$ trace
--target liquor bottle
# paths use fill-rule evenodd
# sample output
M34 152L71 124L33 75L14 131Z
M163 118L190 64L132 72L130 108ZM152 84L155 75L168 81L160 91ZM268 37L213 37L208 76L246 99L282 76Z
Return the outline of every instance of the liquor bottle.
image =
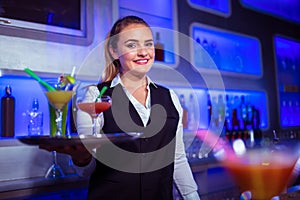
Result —
M253 111L254 107L255 106L251 105L248 101L246 105L247 109L247 118L246 125L246 129L249 130L253 128L252 126L253 122L252 124L253 118Z
M232 125L231 121L232 115L232 110L231 101L230 103L229 95L226 95L225 100L225 106L226 104L225 111L225 120L224 125L227 130L232 130Z
M240 119L242 120L241 125L241 129L245 129L246 128L247 120L247 108L245 100L245 96L243 94L241 97L240 107L239 105L240 115Z
M253 106L252 113L253 111L252 123L252 127L254 130L259 129L260 129L260 113L258 109L254 107Z
M204 38L201 44L204 51L202 54L202 60L201 58L202 62L202 66L200 67L210 68L214 68L213 61L212 63L211 59L210 55L211 57L210 46L208 40L205 38Z
M2 119L2 129L1 136L4 137L14 137L15 133L15 99L12 95L12 89L8 84L5 89L5 94L1 99L1 105L2 111L1 109Z
M232 130L234 131L238 131L240 128L240 121L238 117L238 113L236 108L232 110L232 117L231 121L232 125Z
M213 122L212 126L215 128L218 128L219 126L219 119L218 104L218 100L216 96L213 96L212 99L212 115L211 117Z
M218 99L217 109L218 113L218 126L220 127L224 125L225 115L225 108L226 106L224 102L223 95L221 94L219 94Z
M160 61L164 61L164 45L161 43L160 38L160 34L158 31L156 34L155 50L155 60Z
M202 47L205 49L208 54L210 54L210 49L209 44L206 38L204 38L202 42Z
M239 43L236 43L235 45L234 56L233 61L235 69L238 72L240 72L244 70L244 62L242 56L242 50Z
M215 63L217 68L221 68L220 63L220 53L217 47L217 42L215 41L214 40L211 44L211 51L210 53L212 58Z
M185 104L185 98L183 94L182 93L179 97L180 103L182 107L183 111L183 115L182 120L183 128L186 129L188 128L188 110Z
M32 103L32 107L30 111L29 113L28 111L28 135L43 135L43 114L40 110L39 112L39 102L37 98L34 98Z
M190 94L189 98L188 107L189 114L188 121L189 122L188 125L188 129L191 130L197 130L198 126L197 117L198 109L196 108L198 108L197 104L196 99L195 99L193 94Z
M212 112L212 105L210 96L208 93L207 98L207 105L208 119L208 129L209 127L211 122Z

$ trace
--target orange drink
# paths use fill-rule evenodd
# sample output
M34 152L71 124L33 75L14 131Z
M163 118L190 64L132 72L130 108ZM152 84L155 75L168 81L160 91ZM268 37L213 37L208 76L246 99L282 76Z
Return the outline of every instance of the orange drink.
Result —
M50 91L46 92L46 97L47 95L48 100L52 106L56 108L61 110L70 100L72 98L73 92L74 91L68 91L59 90L55 91Z
M222 161L223 165L233 177L236 182L242 191L251 191L252 198L250 199L257 200L269 200L273 197L281 193L285 190L291 179L292 174L295 164L297 160L297 157L292 155L285 152L278 152L269 150L264 152L264 149L256 149L248 151L243 155L239 156L237 155L229 158Z

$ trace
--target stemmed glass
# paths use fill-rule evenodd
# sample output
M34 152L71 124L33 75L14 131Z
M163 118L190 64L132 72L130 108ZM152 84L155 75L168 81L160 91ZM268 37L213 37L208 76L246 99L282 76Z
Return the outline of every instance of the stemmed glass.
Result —
M67 86L62 87L62 84L58 82L48 81L47 81L54 89L49 91L48 89L44 88L47 99L51 107L49 107L50 113L51 113L54 108L55 114L55 119L52 118L50 114L50 124L54 123L51 120L55 120L55 130L56 130L53 136L51 132L50 134L51 136L58 137L65 137L65 133L66 131L64 127L63 129L63 121L66 120L66 119L67 113L64 113L65 109L72 97L74 93L72 89L74 88L66 87ZM57 160L57 153L56 151L52 151L53 163L48 170L45 176L45 178L49 179L50 178L58 178L63 177L65 176L60 166L58 165Z
M297 161L299 154L298 150L299 146L297 142L289 141L277 143L268 142L263 140L262 143L255 147L249 148L246 147L244 142L242 139L238 139L233 142L232 149L227 149L221 156L220 153L217 157L221 162L221 163L228 171L236 182L242 192L250 192L252 200L270 200L274 197L281 194L287 187L293 178L293 170Z
M251 194L251 200L270 200L274 197L281 194L287 187L290 182L295 178L294 169L299 156L300 145L299 141L295 140L272 140L268 138L262 138L256 141L254 145L247 146L247 141L241 139L237 139L230 143L222 138L221 138L214 132L210 130L202 131L202 130L197 131L197 135L205 144L210 146L213 150L215 157L220 163L229 173L233 178L239 187L241 194Z
M86 98L86 89L88 88L83 88L80 90L85 90L84 92L80 92L78 93L82 95L81 97L77 97L77 107L82 111L88 113L92 120L92 134L93 136L97 136L97 133L96 120L100 113L104 112L105 111L111 107L111 105L112 101L110 96L106 95L102 95L101 93L104 93L103 89L100 93L97 89L97 95L95 95L95 97L90 98Z
M53 91L47 91L46 94L48 101L53 108L55 109L56 115L56 120L55 118L56 126L56 130L55 137L59 137L63 136L62 126L63 118L63 110L68 103L71 99L73 94L73 91L57 90ZM56 88L58 89L57 86Z

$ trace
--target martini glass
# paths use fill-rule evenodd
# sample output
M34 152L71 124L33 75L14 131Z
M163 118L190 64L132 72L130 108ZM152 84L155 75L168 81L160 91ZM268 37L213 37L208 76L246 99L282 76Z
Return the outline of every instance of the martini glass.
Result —
M97 87L93 85L87 85L89 86L85 86L78 88L76 93L77 95L76 102L77 108L90 116L92 121L92 134L93 136L97 136L97 128L96 123L97 119L100 114L101 113L105 111L111 107L112 101L111 97L107 95L103 95L108 87L104 88L99 92L99 91Z
M53 91L48 91L45 93L50 104L55 110L56 114L56 120L55 118L56 126L56 130L55 137L62 137L63 135L62 128L63 114L63 110L68 103L71 99L73 95L73 91L57 90Z
M92 120L92 134L93 136L97 136L97 133L96 120L100 113L104 112L105 111L111 107L111 103L112 103L111 97L106 95L102 95L102 96L93 100L88 101L80 100L77 101L77 106L80 110L89 114Z
M220 163L229 173L239 188L242 195L250 192L251 196L251 200L270 200L274 197L279 195L284 192L295 177L295 171L294 171L296 163L299 157L299 141L290 139L291 140L281 140L277 138L272 141L270 138L263 138L253 146L254 145L246 146L247 142L241 139L237 139L230 144L221 138L216 133L209 130L197 132L197 137L201 138L205 144L210 146L212 148L215 157Z
M251 200L270 200L274 197L279 195L285 191L293 178L293 171L298 158L298 144L290 141L283 144L269 144L265 146L264 145L253 148L245 148L244 143L241 139L239 139L233 142L233 151L227 151L220 159L221 163L228 171L236 182L242 192L251 191Z
M50 118L50 120L56 120L55 121L56 129L55 135L50 134L51 136L58 137L64 137L65 135L64 131L63 130L63 111L64 109L68 104L72 97L74 93L73 90L67 89L64 87L65 88L61 88L59 84L56 82L47 81L48 83L52 85L55 90L49 90L51 91L45 90L45 92L46 96L49 103L52 108L50 108L50 113L53 107L54 108L56 117L55 119ZM61 178L65 176L60 166L58 165L57 160L57 153L56 151L52 151L53 162L49 169L48 168L47 172L44 178L51 179Z

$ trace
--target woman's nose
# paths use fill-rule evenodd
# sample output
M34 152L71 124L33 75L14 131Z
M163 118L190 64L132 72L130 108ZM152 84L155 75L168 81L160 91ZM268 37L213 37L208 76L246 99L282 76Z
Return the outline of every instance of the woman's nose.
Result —
M137 52L139 56L145 56L149 53L148 52L147 48L143 47L141 47L137 50L139 51Z

